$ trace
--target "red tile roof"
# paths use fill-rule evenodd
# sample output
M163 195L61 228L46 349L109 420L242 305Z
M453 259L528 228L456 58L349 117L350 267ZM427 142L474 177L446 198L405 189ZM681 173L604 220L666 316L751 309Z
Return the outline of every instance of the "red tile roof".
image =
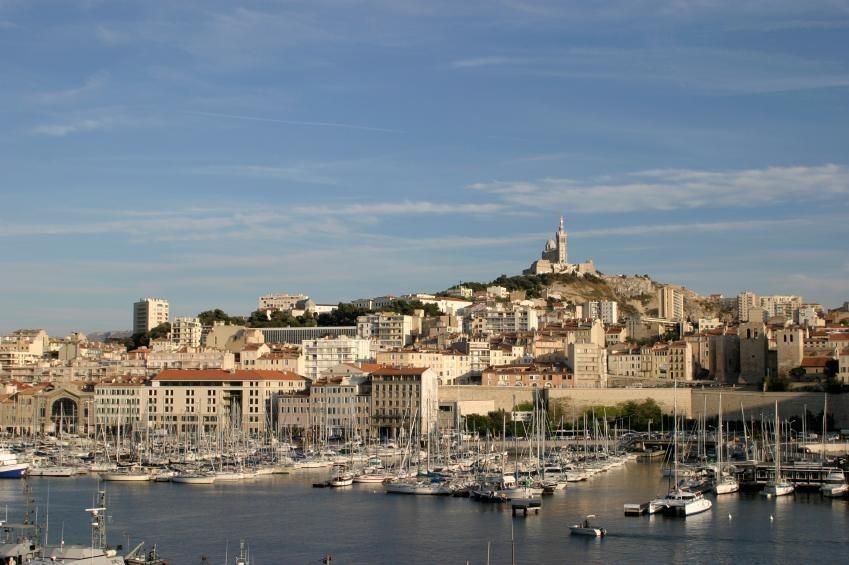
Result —
M306 380L306 378L289 371L267 370L239 370L231 371L220 369L165 369L154 377L152 381L240 381L263 380Z

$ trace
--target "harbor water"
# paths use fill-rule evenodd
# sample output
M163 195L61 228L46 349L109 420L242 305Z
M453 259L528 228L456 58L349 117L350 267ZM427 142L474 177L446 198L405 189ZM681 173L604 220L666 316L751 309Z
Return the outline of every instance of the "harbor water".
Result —
M224 563L227 550L231 559L242 538L249 545L254 565L319 563L329 554L334 564L444 564L487 563L487 546L492 564L509 564L514 550L516 564L645 562L778 563L846 562L849 558L849 500L824 498L817 492L799 492L791 496L768 500L754 492L713 497L713 510L684 519L658 516L624 517L623 504L645 501L667 490L658 465L632 462L545 497L540 514L512 518L509 504L486 504L462 498L386 495L380 485L358 485L337 489L313 489L312 482L326 478L329 472L301 472L263 477L248 482L194 486L165 483L105 483L111 516L109 542L131 547L140 541L156 543L162 555L175 564ZM49 498L49 542L85 543L89 536L86 508L92 505L98 482L93 476L65 479L31 478L27 481L38 504L39 522L44 522ZM0 496L12 522L20 520L27 504L23 480L0 481ZM589 514L596 514L595 523L609 531L605 539L569 536L569 526Z

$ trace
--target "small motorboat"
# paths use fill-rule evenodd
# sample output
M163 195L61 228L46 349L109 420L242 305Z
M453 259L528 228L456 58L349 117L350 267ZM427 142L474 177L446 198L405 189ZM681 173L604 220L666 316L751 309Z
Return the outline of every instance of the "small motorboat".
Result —
M589 515L579 524L570 526L570 535L578 535L594 537L602 537L606 535L606 529L597 527L591 525L591 519L595 518L595 515Z

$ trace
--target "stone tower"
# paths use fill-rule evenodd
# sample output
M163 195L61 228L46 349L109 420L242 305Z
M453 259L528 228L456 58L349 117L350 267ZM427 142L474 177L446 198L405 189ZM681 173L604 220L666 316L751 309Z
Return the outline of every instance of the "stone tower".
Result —
M568 263L568 237L564 227L564 217L561 215L560 220L559 228L556 234L557 263L564 264Z

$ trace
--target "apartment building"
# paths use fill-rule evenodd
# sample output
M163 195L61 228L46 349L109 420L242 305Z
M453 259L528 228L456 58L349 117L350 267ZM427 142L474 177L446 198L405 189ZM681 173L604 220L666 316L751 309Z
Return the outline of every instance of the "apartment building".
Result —
M382 348L401 348L413 343L415 337L421 333L422 316L410 316L386 312L359 316L357 322L357 329L358 337L376 342Z
M683 292L680 287L669 285L659 287L657 296L658 306L658 317L662 319L679 322L684 320L684 301Z
M483 371L481 382L482 386L517 387L546 388L574 388L573 376L565 365L559 364L531 363L533 364L518 364L489 367Z
M162 430L172 435L195 434L214 434L229 428L236 427L250 434L264 433L276 418L278 397L305 390L308 382L303 376L283 371L237 370L228 371L215 369L202 370L164 370L151 379L150 386L145 387L148 426L153 429Z
M415 367L426 367L431 369L436 373L440 385L453 384L459 379L464 379L469 377L472 371L472 363L471 358L468 354L447 350L401 349L394 349L376 353L375 360L378 365L385 365Z
M170 341L179 346L184 346L198 348L201 344L202 326L199 318L193 317L176 317L171 324Z
M413 429L423 436L432 431L438 412L438 379L434 371L428 368L364 366L370 372L372 380L372 395L371 408L373 437L395 439L408 436Z
M143 298L133 304L133 334L143 334L160 325L169 321L169 303L167 300L158 298Z
M585 319L600 320L607 325L613 325L617 324L619 320L618 311L618 303L614 301L589 301L582 304L582 315Z
M316 381L327 370L340 364L350 363L357 364L372 358L370 340L363 338L352 338L343 336L336 338L322 338L305 340L301 342L301 349L303 353L304 375L312 381Z

